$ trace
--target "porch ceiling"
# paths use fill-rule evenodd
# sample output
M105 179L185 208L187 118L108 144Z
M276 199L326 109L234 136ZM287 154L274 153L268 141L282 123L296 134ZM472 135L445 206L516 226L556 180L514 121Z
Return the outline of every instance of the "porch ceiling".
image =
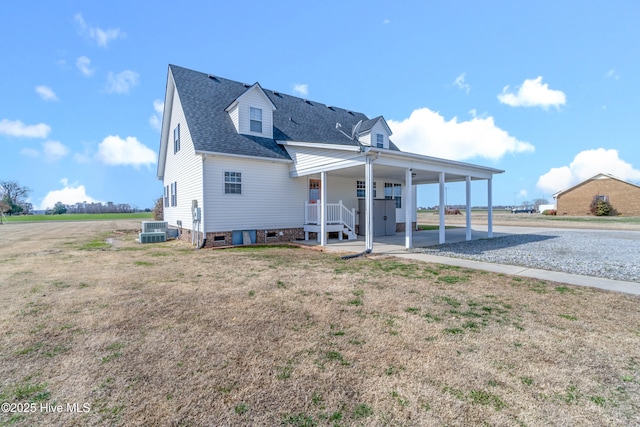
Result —
M405 182L405 168L383 165L374 163L373 168L374 179L387 179L393 181ZM439 171L428 170L424 169L418 169L414 167L412 170L415 175L412 180L412 184L416 185L423 184L433 184L439 182ZM329 172L329 175L343 177L354 178L364 178L365 171L363 166L356 166ZM445 177L445 182L458 182L466 180L466 175L454 174L446 172ZM472 180L477 180L483 178L478 178L472 177Z

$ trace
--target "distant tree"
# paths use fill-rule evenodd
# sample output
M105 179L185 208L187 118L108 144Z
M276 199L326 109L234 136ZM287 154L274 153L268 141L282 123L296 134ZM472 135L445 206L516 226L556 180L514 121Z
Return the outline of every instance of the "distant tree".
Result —
M548 204L548 200L543 198L538 198L540 199L535 199L533 202L534 205L536 210L539 210L539 206L542 205Z
M63 214L67 212L67 208L66 207L63 203L57 201L52 211L52 214Z
M31 214L32 210L33 210L33 206L31 203L27 202L21 202L20 205L23 208L22 213L25 214Z
M156 220L163 220L163 211L164 201L162 196L155 201L155 204L153 210L152 209L153 214L153 218Z
M0 181L0 200L8 204L11 208L8 212L9 215L17 214L23 211L24 209L22 205L31 191L28 187L22 186L15 181L4 181Z

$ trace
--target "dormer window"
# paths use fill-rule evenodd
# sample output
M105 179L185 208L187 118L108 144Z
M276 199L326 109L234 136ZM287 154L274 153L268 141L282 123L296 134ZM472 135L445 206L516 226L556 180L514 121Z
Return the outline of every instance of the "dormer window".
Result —
M250 132L262 133L262 109L258 108L250 107Z
M376 136L376 140L377 148L384 148L384 135L379 133L377 133Z

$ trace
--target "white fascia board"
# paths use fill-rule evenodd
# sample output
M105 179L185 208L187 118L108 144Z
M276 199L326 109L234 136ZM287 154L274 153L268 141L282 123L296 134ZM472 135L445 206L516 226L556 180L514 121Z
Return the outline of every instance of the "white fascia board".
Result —
M370 153L379 153L378 163L401 167L412 167L412 165L418 169L426 167L430 170L437 170L464 175L465 174L489 179L492 175L504 173L504 170L497 169L468 163L427 156L418 154L377 148L373 147L365 147L364 151Z
M292 146L305 147L326 149L348 151L359 152L363 149L359 146L350 146L333 144L306 142L289 141L275 140L278 144L286 146Z
M289 159L283 159L271 158L254 156L231 154L227 153L215 152L201 150L197 150L196 153L197 155L201 155L213 157L228 157L245 159L276 163L285 163L290 164L294 162Z
M164 180L164 172L166 161L166 157L168 149L169 127L171 119L171 114L175 88L175 84L170 67L168 71L165 95L162 126L160 142L160 146L156 178L159 180Z

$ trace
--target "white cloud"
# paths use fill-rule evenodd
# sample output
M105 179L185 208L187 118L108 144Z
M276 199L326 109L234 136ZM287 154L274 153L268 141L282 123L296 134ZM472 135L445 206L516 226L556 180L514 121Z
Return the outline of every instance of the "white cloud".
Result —
M57 202L70 205L80 202L94 203L98 201L86 194L86 189L84 185L75 184L69 185L66 177L59 181L64 185L62 189L50 191L43 199L39 208L43 210L53 208Z
M466 73L462 73L454 80L453 85L469 94L470 90L470 85L465 82L465 77Z
M153 105L154 109L154 113L149 119L149 123L153 129L158 130L156 131L161 131L162 123L162 117L164 109L164 101L157 99L159 100L154 100Z
M47 161L52 162L58 161L64 157L69 153L69 149L61 143L57 141L47 141L42 144L43 146L43 152Z
M504 87L502 93L498 95L499 101L504 104L515 107L521 106L524 107L534 107L538 106L547 109L552 106L557 108L566 103L566 96L562 91L549 89L548 84L542 84L542 77L540 76L535 79L527 79L519 88L517 94L508 92L509 86Z
M91 61L88 57L84 56L81 56L77 58L76 62L76 66L85 77L90 77L94 72L96 70L90 67L91 63Z
M108 93L128 94L132 88L138 85L139 81L139 74L130 70L126 70L122 72L117 74L109 72L107 79L107 87L106 89Z
M612 149L597 148L599 149L586 150L581 152L576 155L571 163L567 166L552 168L538 179L537 187L544 192L549 193L555 193L568 188L594 176L600 173L610 174L624 180L636 181L640 180L640 170L634 169L632 165L619 158L618 150Z
M36 94L37 93L43 100L48 101L56 101L59 99L58 98L55 93L52 89L46 86L42 85L35 87Z
M48 140L42 143L42 152L36 149L32 148L24 148L19 152L23 155L34 158L38 157L42 154L44 155L44 159L48 162L55 162L62 159L64 157L69 154L70 149L63 144L57 141Z
M4 135L16 137L37 138L46 138L52 130L49 125L42 123L34 125L25 125L22 121L18 120L13 121L6 119L0 120L0 135Z
M526 189L522 189L518 192L517 197L527 197L528 195L528 191Z
M468 121L459 122L456 116L447 122L438 112L431 111L427 108L421 108L412 112L409 118L399 122L391 120L387 121L393 132L392 139L401 149L429 156L458 160L474 158L484 158L496 161L508 153L534 152L534 146L527 142L520 141L495 125L493 117L479 118L475 117Z
M391 22L390 19L384 19L383 22L383 24L387 25L388 24Z
M298 94L302 96L304 96L308 95L308 85L306 84L296 84L298 83L294 84L293 91Z
M136 167L143 165L150 165L156 163L156 155L155 151L150 149L140 142L134 137L128 137L124 140L118 136L109 135L99 144L97 158L104 163L108 165L130 165Z
M604 75L608 78L612 78L616 80L620 79L619 78L619 74L613 69L611 69Z
M82 15L78 12L74 17L80 31L80 33L95 41L100 47L107 47L110 42L119 38L123 38L127 35L118 28L105 30L99 27L94 27L87 24Z
M36 158L37 157L41 154L40 153L38 150L31 148L24 148L19 152L22 154L28 157Z

